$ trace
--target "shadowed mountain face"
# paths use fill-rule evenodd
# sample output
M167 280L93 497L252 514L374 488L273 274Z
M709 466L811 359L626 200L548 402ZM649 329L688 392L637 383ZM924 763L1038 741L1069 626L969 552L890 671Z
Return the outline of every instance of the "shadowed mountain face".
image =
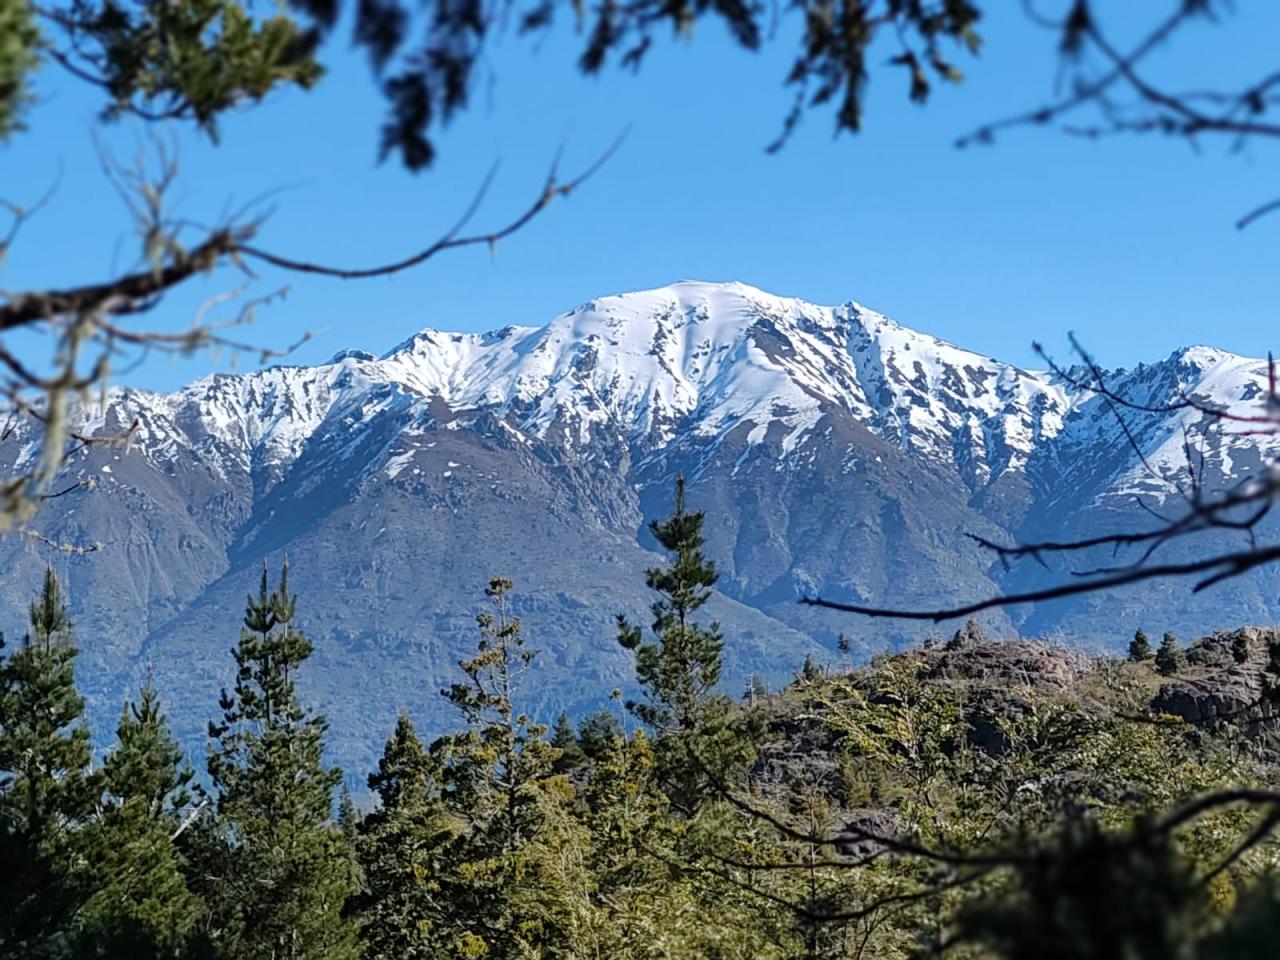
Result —
M152 663L180 735L196 746L230 675L240 613L263 565L289 556L302 624L318 649L305 681L335 725L334 754L359 776L404 706L432 730L452 722L437 691L458 677L456 662L471 647L485 582L500 574L516 581L518 610L540 655L523 692L538 712L591 709L631 678L631 665L614 640L616 613L644 619L650 601L643 570L657 562L645 524L669 511L674 476L688 476L690 506L706 512L708 548L722 574L711 609L726 633L727 681L736 688L751 671L784 680L810 651L824 660L839 630L871 650L908 643L931 629L907 623L856 619L797 605L803 593L884 605L933 608L992 593L1059 582L1067 573L1026 563L1006 571L965 534L999 540L1069 538L1149 525L1185 474L1187 436L1209 489L1257 469L1276 453L1273 439L1236 435L1193 410L1117 416L1094 396L904 328L854 303L832 308L771 296L741 284L684 283L590 302L540 328L509 327L489 334L420 333L381 358L348 350L326 365L211 376L171 395L119 390L81 412L84 430L111 433L138 422L130 448L96 446L72 458L66 479L93 479L93 487L49 502L39 531L55 541L107 545L89 557L50 555L72 598L82 652L81 674L100 736L109 732L121 698ZM1061 636L1084 645L1118 646L1137 625L1192 633L1244 622L1271 622L1280 599L1266 570L1194 597L1183 581L994 613L990 630ZM1185 392L1218 407L1252 414L1266 390L1266 363L1196 346L1156 363L1108 375L1113 389L1155 407ZM14 636L47 557L40 547L6 538L0 620ZM0 446L0 463L7 468L39 453L36 435L22 428ZM1116 562L1102 554L1081 558L1082 568ZM1187 543L1170 545L1164 559L1187 556Z

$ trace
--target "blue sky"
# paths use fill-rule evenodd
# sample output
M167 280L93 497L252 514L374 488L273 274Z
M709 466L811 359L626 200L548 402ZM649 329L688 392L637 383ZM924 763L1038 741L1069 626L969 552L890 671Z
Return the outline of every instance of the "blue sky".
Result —
M791 101L781 82L793 47L790 27L761 55L738 51L715 24L703 24L692 42L662 43L639 73L583 78L572 66L579 40L566 29L537 45L508 35L490 49L493 78L478 91L473 108L438 137L441 161L418 177L375 159L382 105L362 60L339 39L325 51L332 71L314 93L287 92L226 122L220 146L183 131L179 213L206 223L251 199L270 194L273 211L261 234L262 245L287 255L351 265L375 264L424 246L454 222L495 160L502 166L475 226L498 226L531 200L561 143L567 172L587 164L626 127L631 131L622 151L587 185L489 255L483 248L453 253L395 278L354 283L260 272L250 296L289 284L287 299L261 311L247 338L270 347L291 343L306 329L317 334L292 359L318 363L346 346L383 352L425 325L466 331L538 323L593 296L659 285L683 278L739 281L828 304L855 298L905 324L1013 362L1034 366L1033 338L1063 353L1067 331L1075 331L1108 366L1159 358L1181 344L1207 342L1256 356L1271 349L1280 297L1280 215L1237 233L1233 219L1280 192L1279 145L1258 144L1238 153L1208 140L1199 151L1162 139L1076 140L1041 128L1012 131L991 147L957 151L952 140L981 123L1042 102L1054 89L1053 37L1030 26L1012 3L984 27L987 45L979 60L962 61L967 80L920 107L907 103L898 72L874 72L865 133L832 138L830 115L813 111L781 154L764 153ZM32 200L63 170L54 204L29 224L0 271L0 286L12 290L99 280L134 264L138 242L99 168L88 125L100 103L89 89L46 69L29 131L0 150L0 196ZM1236 17L1186 37L1155 65L1189 84L1247 79L1267 65L1280 29L1280 4L1241 0ZM163 390L230 362L205 356L183 361L155 359L123 379ZM149 322L180 328L202 300L233 285L233 277L219 274L166 301ZM139 148L140 127L125 122L102 130L102 142L125 159ZM1169 4L1137 4L1158 15Z

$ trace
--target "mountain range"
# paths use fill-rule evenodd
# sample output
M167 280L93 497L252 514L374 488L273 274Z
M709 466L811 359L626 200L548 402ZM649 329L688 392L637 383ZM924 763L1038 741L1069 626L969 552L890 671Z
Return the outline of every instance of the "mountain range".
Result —
M1280 441L1235 430L1191 406L1151 413L1121 409L1070 379L1015 367L909 329L852 301L833 308L771 295L741 283L683 283L590 301L540 327L509 327L483 334L423 330L382 356L348 349L324 364L211 375L171 394L119 387L74 412L80 430L107 435L137 424L128 446L91 445L70 459L65 479L93 482L44 506L37 528L52 541L104 546L80 557L12 537L1 540L0 623L16 635L47 561L67 583L82 652L79 671L99 733L109 731L122 698L151 666L179 734L196 748L221 686L230 682L244 594L287 555L301 623L317 647L303 686L335 724L334 756L358 778L403 707L431 731L453 722L438 691L458 677L457 660L472 649L486 581L499 574L516 581L517 610L540 657L523 682L526 703L542 715L589 710L630 681L631 661L615 642L615 614L644 619L650 602L643 571L659 561L646 524L670 511L675 476L687 477L690 508L705 511L708 551L722 574L710 610L726 634L726 683L737 689L753 671L778 683L808 655L833 662L836 635L843 631L862 655L911 643L940 627L860 618L799 605L801 595L880 605L931 608L1062 581L1071 568L1027 561L1007 568L966 534L1003 542L1073 538L1152 525L1152 512L1177 509L1190 449L1202 489L1218 488L1270 462ZM1231 625L1274 622L1280 602L1273 575L1264 569L1193 596L1187 582L1164 582L991 613L987 633L1055 638L1089 648L1118 648L1137 626L1192 635ZM1185 394L1207 407L1253 414L1267 391L1267 363L1196 345L1149 364L1104 374L1113 392L1156 409ZM39 453L39 432L22 425L0 445L0 469L17 470ZM1226 541L1172 542L1166 560ZM1077 558L1082 567L1116 562L1109 552Z

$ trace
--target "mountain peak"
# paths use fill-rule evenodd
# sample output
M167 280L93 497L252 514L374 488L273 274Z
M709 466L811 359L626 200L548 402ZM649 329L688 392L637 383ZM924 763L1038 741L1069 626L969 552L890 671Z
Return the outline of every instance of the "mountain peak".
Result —
M1073 417L1098 432L1109 429L1105 415L1076 416L1092 399L1091 393L1044 373L1028 372L905 327L854 301L831 307L772 294L740 281L681 280L668 285L592 299L538 327L508 325L482 334L423 329L378 359L360 350L341 351L327 366L272 368L238 376L217 375L171 395L116 394L119 404L140 417L146 434L186 436L191 449L215 437L230 468L266 456L279 466L292 460L316 432L351 433L390 410L403 420L393 431L424 429L429 422L463 427L484 412L527 439L549 439L593 457L620 441L643 459L673 444L718 445L733 434L783 460L829 429L830 417L850 419L895 446L961 470L974 492L1026 464L1037 448L1059 435ZM1209 347L1190 347L1137 372L1108 375L1147 404L1166 403L1183 390L1233 408L1251 402L1265 385L1265 365Z

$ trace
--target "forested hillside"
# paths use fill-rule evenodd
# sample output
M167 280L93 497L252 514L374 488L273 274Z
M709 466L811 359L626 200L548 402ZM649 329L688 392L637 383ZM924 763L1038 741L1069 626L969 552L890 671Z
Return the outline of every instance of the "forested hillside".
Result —
M1183 645L1170 633L1158 644L1135 632L1126 659L1096 659L1035 641L988 641L971 621L942 643L860 664L803 662L784 690L754 679L740 697L720 689L723 634L701 614L717 575L702 553L702 515L685 511L681 484L674 513L651 529L670 561L646 575L654 599L651 624L618 623L618 643L633 659L639 695L633 702L602 688L598 711L576 724L564 716L547 726L523 712L538 642L510 612L516 584L489 582L473 649L442 696L455 712L454 731L426 743L402 715L358 798L324 757L329 725L296 691L313 648L294 625L301 599L290 593L287 567L250 594L235 655L236 683L224 693L198 773L174 743L150 679L121 714L114 748L95 762L75 681L76 640L55 575L47 574L24 640L7 648L0 669L0 954L17 957L410 958L1252 957L1275 937L1280 895L1272 880L1280 802L1271 715L1280 685L1280 631L1244 629Z

